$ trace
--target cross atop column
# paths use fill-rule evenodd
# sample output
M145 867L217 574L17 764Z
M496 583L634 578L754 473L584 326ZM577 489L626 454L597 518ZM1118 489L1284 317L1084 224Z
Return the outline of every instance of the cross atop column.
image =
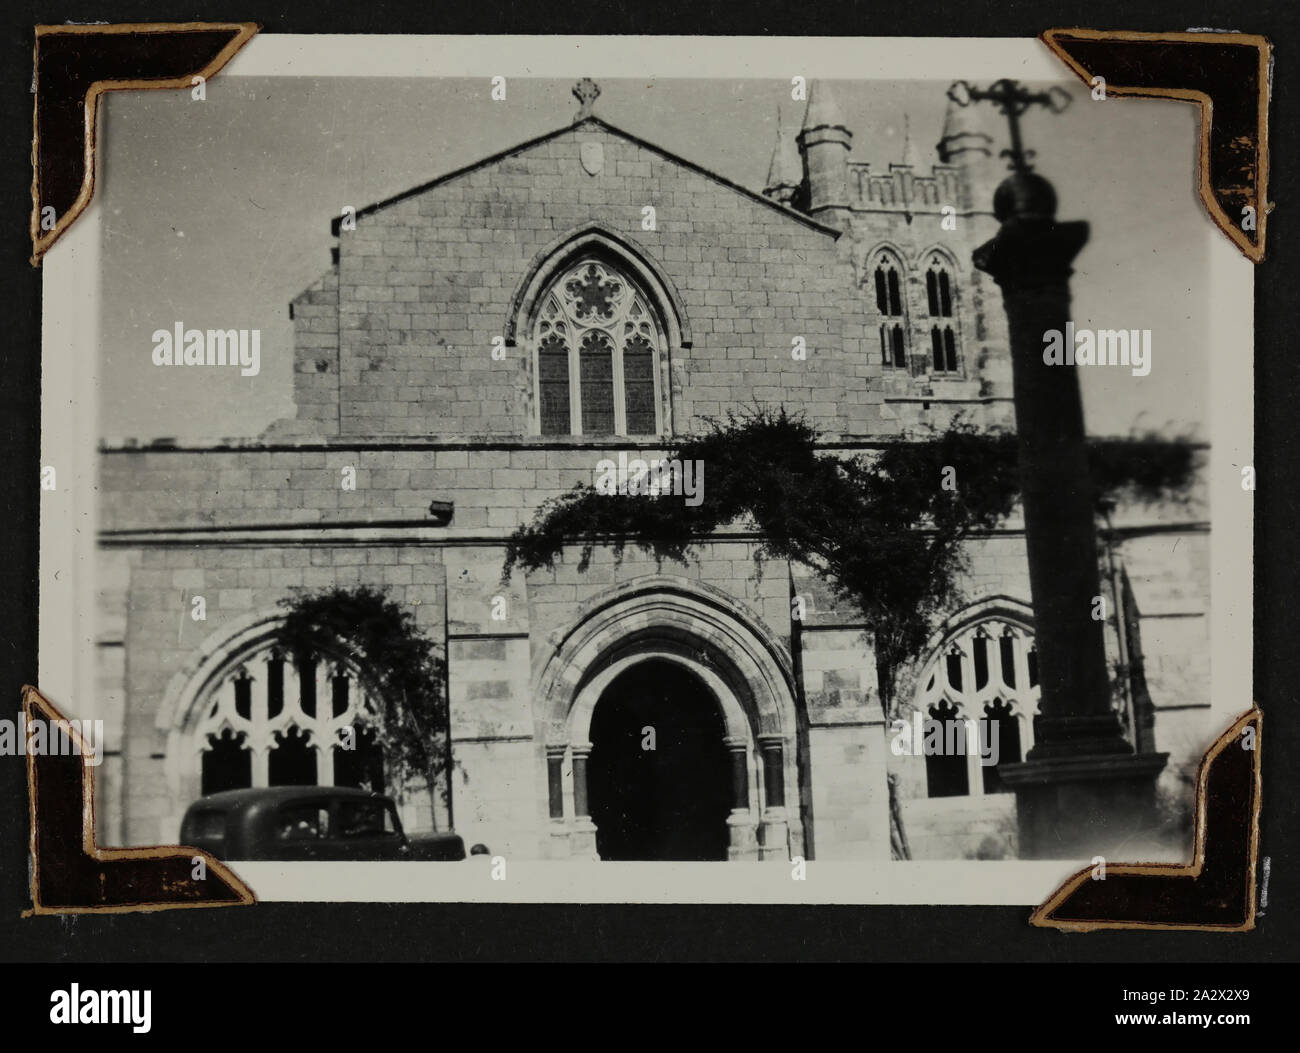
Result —
M1064 111L1072 101L1069 93L1057 85L1045 92L1031 92L1015 80L1005 78L995 82L987 89L975 88L965 81L956 81L948 88L947 97L957 105L963 107L979 101L990 101L997 105L1008 121L1012 148L1001 151L1000 155L1010 159L1010 168L1023 174L1033 170L1029 161L1034 155L1034 151L1024 149L1020 132L1019 117L1032 106L1041 105L1058 114Z
M1033 172L1020 135L1019 116L1037 104L1059 114L1070 97L1062 87L1036 93L1006 78L980 90L960 80L947 93L957 107L984 100L994 102L1009 121L1011 146L1002 152L1013 170L996 189L992 204L1001 228L993 239L975 250L972 261L1000 285L1006 313L1012 367L1025 543L1033 605L1041 693L1034 721L1035 744L1022 762L999 764L998 773L1015 793L1020 858L1090 858L1150 844L1159 825L1155 783L1169 755L1136 750L1113 707L1104 626L1092 616L1094 598L1101 594L1094 503L1089 485L1089 461L1077 367L1046 363L1042 353L1044 333L1067 329L1071 315L1069 279L1073 260L1088 240L1087 223L1056 221L1056 194L1048 180Z
M581 105L575 121L580 121L592 116L592 108L601 91L598 85L589 78L584 77L572 87L572 93Z

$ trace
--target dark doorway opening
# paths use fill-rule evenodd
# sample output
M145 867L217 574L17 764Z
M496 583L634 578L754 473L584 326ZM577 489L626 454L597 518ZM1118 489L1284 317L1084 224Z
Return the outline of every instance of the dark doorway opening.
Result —
M602 860L657 860L692 861L726 860L731 789L723 717L713 693L695 676L675 663L651 658L624 671L607 688L594 708L590 736L593 747L589 762L588 782L591 817L597 828L597 852Z

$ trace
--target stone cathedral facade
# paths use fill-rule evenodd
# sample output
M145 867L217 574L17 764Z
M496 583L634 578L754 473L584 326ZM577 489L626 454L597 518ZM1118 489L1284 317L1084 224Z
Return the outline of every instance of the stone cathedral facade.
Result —
M861 618L801 565L755 564L756 539L740 527L699 547L699 559L685 566L599 552L585 573L569 558L553 570L501 581L505 538L546 499L592 477L601 458L654 455L733 406L783 404L808 416L830 449L864 453L945 426L956 414L985 425L1014 424L1006 327L999 290L970 264L972 250L995 233L990 201L1002 165L974 110L951 110L936 151L924 161L859 158L828 86L813 84L801 128L779 129L766 187L747 189L594 116L595 85L582 83L578 117L561 128L335 221L334 264L292 302L296 415L255 439L199 444L120 442L102 448L100 685L110 719L98 814L108 843L174 842L185 806L212 789L293 782L382 784L382 759L339 749L339 728L367 726L364 672L325 663L296 670L273 647L280 599L301 589L371 584L405 604L446 655L454 774L447 810L415 792L404 805L408 825L447 827L504 854L527 858L890 859L890 776L913 858L1015 858L1015 799L976 755L932 758L895 755ZM1117 690L1136 748L1171 752L1161 787L1175 801L1208 739L1207 526L1193 515L1121 509L1102 554ZM935 629L931 649L907 678L910 708L1000 722L1002 760L1019 760L1032 745L1037 672L1024 540L1015 522L972 544L966 604ZM178 620L178 603L205 597L206 621ZM643 750L644 728L655 728L657 749Z

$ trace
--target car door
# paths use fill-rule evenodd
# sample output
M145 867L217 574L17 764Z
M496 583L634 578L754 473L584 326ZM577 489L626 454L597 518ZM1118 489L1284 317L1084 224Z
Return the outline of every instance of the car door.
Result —
M270 840L265 858L290 861L295 860L309 861L329 858L326 848L330 829L331 817L327 801L313 800L309 801L292 801L281 804L275 809L270 827Z
M406 843L392 802L382 797L371 798L341 799L335 801L332 810L330 833L323 847L329 858L341 860L392 860L405 858L407 854Z

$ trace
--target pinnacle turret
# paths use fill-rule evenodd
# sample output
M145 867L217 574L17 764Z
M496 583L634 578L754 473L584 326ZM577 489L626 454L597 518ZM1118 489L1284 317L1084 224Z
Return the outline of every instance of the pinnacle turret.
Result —
M803 167L795 137L783 127L780 108L778 106L776 121L776 138L766 183L763 192L765 196L784 204L791 204L803 182Z
M822 81L812 81L809 86L809 95L802 128L804 133L821 128L836 128L848 130L832 89Z
M984 130L975 107L958 105L950 101L945 114L942 134L937 146L940 162L955 166L962 171L962 195L961 206L966 209L987 209L992 196L994 177L992 158L994 150L993 137Z
M808 211L813 215L823 210L840 209L846 210L852 206L848 181L848 155L851 148L852 134L847 127L831 89L822 82L813 82L809 87L808 103L798 142L803 157Z

